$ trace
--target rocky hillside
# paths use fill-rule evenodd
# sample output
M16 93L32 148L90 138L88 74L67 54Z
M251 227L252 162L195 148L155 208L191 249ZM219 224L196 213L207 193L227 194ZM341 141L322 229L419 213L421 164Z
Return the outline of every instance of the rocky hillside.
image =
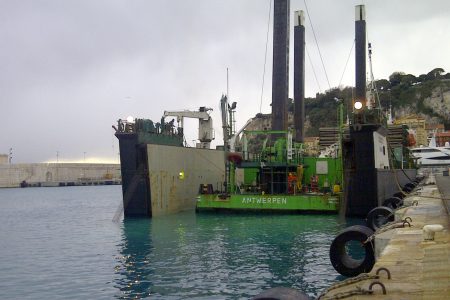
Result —
M387 79L376 80L377 89L382 108L386 111L392 104L393 115L398 118L410 114L416 114L425 118L428 123L443 123L448 131L450 128L450 73L446 73L442 68L435 68L426 74L422 74L417 77L411 74L406 74L402 72L395 72ZM332 127L337 125L337 104L334 98L344 99L346 104L345 111L346 116L346 109L350 109L353 87L346 87L341 89L337 88L329 90L323 94L317 94L315 98L307 98L305 102L306 112L306 136L317 136L320 127ZM293 111L292 99L289 108L291 114Z

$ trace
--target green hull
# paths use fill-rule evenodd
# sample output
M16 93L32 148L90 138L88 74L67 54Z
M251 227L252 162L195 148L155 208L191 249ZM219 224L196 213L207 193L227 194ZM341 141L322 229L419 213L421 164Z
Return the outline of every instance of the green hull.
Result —
M224 197L223 195L211 194L202 194L197 197L197 203L196 207L198 211L208 210L245 211L287 212L314 212L337 213L339 209L339 204L341 200L342 194L331 195L329 194L309 194L287 195L266 195L244 194L235 194Z

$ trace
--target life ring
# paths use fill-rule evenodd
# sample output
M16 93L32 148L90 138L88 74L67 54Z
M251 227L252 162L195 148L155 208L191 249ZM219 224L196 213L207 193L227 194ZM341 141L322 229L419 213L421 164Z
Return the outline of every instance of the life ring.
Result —
M268 290L264 291L252 298L254 300L260 300L265 299L265 300L269 299L280 300L298 299L299 300L310 300L311 298L306 294L298 290L292 288L282 287L276 287Z
M387 199L382 203L382 206L388 207L392 209L396 209L402 206L403 205L403 201L401 198L397 197L391 197Z
M381 227L383 225L389 222L390 222L394 221L395 215L393 209L384 206L380 206L373 209L368 213L366 221L368 227L375 231Z
M359 225L354 225L345 229L338 234L333 241L330 247L330 260L335 270L342 275L350 277L356 276L364 272L370 272L375 262L373 245L369 242L364 244L365 241L374 233L373 230L365 226ZM364 252L364 259L354 259L346 252L346 244L351 241L360 242Z

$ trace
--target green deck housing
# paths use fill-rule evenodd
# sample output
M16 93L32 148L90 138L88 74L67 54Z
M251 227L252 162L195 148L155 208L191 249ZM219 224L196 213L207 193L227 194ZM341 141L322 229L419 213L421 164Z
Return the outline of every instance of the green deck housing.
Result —
M243 145L241 151L234 153L228 153L226 160L226 180L223 189L214 191L212 186L206 182L200 186L196 207L197 211L208 210L234 210L296 212L332 212L337 213L342 199L342 160L339 156L322 158L316 157L303 157L302 144L292 142L292 133L288 131L244 131ZM257 136L247 141L247 135Z

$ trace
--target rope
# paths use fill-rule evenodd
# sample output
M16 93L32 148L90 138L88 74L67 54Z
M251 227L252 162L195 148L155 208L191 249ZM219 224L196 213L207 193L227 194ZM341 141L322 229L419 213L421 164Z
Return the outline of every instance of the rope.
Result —
M352 290L345 292L338 293L332 296L325 296L324 298L320 298L318 299L329 300L342 299L357 295L369 295L373 294L373 291L371 290L367 290L358 286L356 286L354 290Z
M402 190L402 187L400 186L396 170L395 168L391 168L391 172L393 172L396 184L398 188L399 192L401 192L404 196L408 195ZM394 156L395 158L395 154L393 151L392 147L391 147L388 142L388 149L389 149L391 153L390 158L390 163L393 167L394 166L393 159ZM412 181L407 175L404 171L405 170L401 169L405 176L411 181Z
M393 166L392 156L393 157L395 157L395 154L393 149L388 143L388 147L392 155L391 156L391 162ZM413 180L408 176L404 170L405 169L400 169L405 176L407 179L408 177L408 179L411 183ZM391 169L394 170L396 169ZM397 182L398 184L398 181Z
M318 300L322 300L341 299L349 297L355 295L363 295L372 294L374 291L364 289L357 285L354 290L343 292L337 293L332 296L326 296L330 291L357 283L362 281L380 279L380 275L371 275L367 273L362 273L355 277L349 278L340 282L334 284L321 293L317 299Z
M310 56L307 45L305 45L306 52L310 63L312 68L315 79L319 89L319 93L321 93L321 87L317 77L317 75L315 71L315 69Z
M349 54L347 58L347 61L346 61L344 69L340 80L339 83L338 88L341 85L346 69L353 50L355 43L355 39L352 44L352 46L350 50Z
M269 13L267 27L266 40L265 49L264 62L263 73L261 91L260 104L259 111L261 114L262 108L262 103L264 91L265 73L266 69L267 55L268 43L270 27L271 12L272 0L270 0L269 3Z
M315 32L314 27L312 23L311 19L307 5L306 0L304 0L305 7L312 30L313 34L316 44L322 65L327 81L329 89L331 90L331 87L326 70L324 64L320 49Z
M389 231L393 229L400 228L404 228L405 221L406 223L407 221L409 225L410 223L405 219L398 221L389 222L385 224L376 230L372 235L368 237L366 241L363 242L363 244L365 244L373 241L376 236L376 235Z

